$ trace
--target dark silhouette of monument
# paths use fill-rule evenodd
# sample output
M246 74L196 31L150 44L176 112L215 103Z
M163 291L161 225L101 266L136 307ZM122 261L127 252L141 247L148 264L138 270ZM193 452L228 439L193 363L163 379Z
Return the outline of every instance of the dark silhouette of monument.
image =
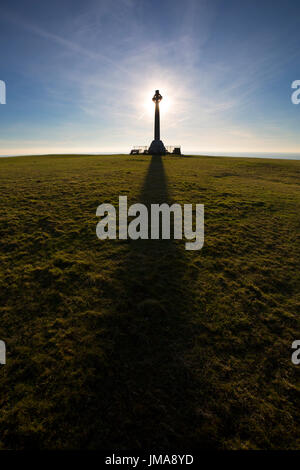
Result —
M151 144L148 151L149 154L156 154L161 155L166 154L166 149L163 143L160 139L160 115L159 104L162 99L162 95L159 92L159 90L156 90L155 94L152 99L152 100L155 104L155 113L154 134L154 139Z
M162 99L162 96L157 89L152 99L155 104L155 111L154 134L154 139L151 144L149 148L147 146L143 146L135 147L131 150L130 154L133 155L145 154L156 155L164 155L166 154L181 155L181 150L180 146L171 146L165 147L163 143L160 139L160 113L159 104Z

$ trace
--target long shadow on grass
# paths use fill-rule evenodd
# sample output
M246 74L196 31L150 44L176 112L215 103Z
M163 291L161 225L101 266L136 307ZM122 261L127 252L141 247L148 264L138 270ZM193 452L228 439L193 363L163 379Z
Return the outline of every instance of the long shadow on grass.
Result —
M194 295L193 288L193 271L189 259L193 254L184 250L184 241L162 240L130 240L124 241L106 240L107 259L100 257L96 279L93 284L80 267L79 279L71 277L74 287L68 282L54 285L56 295L48 298L55 304L46 306L54 315L44 319L35 333L35 353L37 358L34 363L29 359L20 380L30 383L24 403L30 412L33 424L24 428L23 414L16 418L13 404L2 424L5 434L5 445L9 448L110 449L114 451L122 449L176 450L211 446L214 442L208 436L209 430L203 423L207 390L202 374L199 382L199 363L194 374L192 366L191 351L198 333L196 325L192 323ZM151 203L171 203L162 157L152 157L138 200L150 208ZM106 276L103 271L100 260L108 262L113 255L115 271ZM65 301L60 311L58 302L61 298ZM62 293L59 298L56 292L60 289Z
M116 274L120 283L121 298L115 298L116 314L110 318L113 323L109 326L115 331L114 346L110 359L113 371L113 379L110 383L111 399L107 412L110 418L105 440L102 445L109 445L113 448L186 448L196 444L197 427L193 394L195 387L193 376L186 363L185 353L191 346L194 337L188 320L192 287L186 271L186 255L183 241L175 242L171 240L131 240L128 244L128 253L125 261ZM170 203L167 181L161 156L153 156L138 200L150 208L151 203Z

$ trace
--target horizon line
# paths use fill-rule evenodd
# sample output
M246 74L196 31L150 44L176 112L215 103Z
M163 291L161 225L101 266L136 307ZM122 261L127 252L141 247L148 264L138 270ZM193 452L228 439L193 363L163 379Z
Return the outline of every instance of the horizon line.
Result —
M232 158L264 158L271 159L294 160L300 160L300 152L242 152L244 151L238 152L210 152L212 151L207 152L191 151L192 152L183 153L182 156L200 156ZM35 156L39 157L72 156L98 156L123 155L130 156L130 152L81 152L77 153L73 152L68 153L39 153L17 154L12 154L0 155L0 158L2 158L34 157ZM293 158L284 158L285 155ZM141 153L139 156L144 156ZM152 156L150 155L144 155L145 156ZM132 157L133 159L136 157Z

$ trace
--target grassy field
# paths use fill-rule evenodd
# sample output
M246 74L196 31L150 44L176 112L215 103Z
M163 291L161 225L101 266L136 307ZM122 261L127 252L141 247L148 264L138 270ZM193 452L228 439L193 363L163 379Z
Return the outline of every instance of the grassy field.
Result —
M157 449L299 449L300 393L299 368L291 363L291 343L300 337L299 303L299 263L300 161L203 157L113 156L57 156L0 158L0 338L7 344L7 364L0 369L0 448ZM162 202L205 203L205 245L201 251L185 251L183 241L99 241L96 236L96 207L105 201L118 206L118 195L128 195L128 204Z

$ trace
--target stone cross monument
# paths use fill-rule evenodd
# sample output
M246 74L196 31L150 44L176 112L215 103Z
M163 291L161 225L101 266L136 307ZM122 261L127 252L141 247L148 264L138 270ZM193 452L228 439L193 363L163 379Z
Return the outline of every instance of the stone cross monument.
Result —
M148 150L149 154L156 154L161 155L166 153L166 151L165 147L163 143L160 139L160 117L159 104L162 99L162 95L159 92L159 90L156 90L155 94L152 99L152 100L155 104L155 114L154 135L154 139L151 144Z

